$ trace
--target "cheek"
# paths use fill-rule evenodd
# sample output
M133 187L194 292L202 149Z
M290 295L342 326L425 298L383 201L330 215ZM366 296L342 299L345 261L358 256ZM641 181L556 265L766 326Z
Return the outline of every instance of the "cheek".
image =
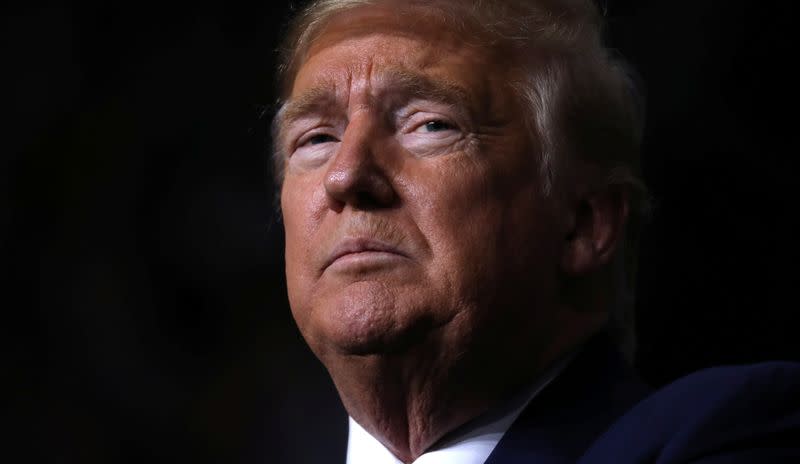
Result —
M447 169L439 169L424 186L416 189L414 203L419 205L416 221L429 243L434 259L432 272L436 279L445 280L447 286L460 291L468 287L475 288L482 276L491 275L491 269L496 267L493 249L502 221L502 205L481 171L477 166L471 164L466 166L452 166Z
M285 240L285 256L287 277L291 280L295 273L295 269L302 254L299 248L301 244L305 242L305 238L303 232L304 219L302 215L303 207L298 201L299 200L294 191L284 186L281 196L281 209Z
M326 206L326 199L322 179L322 174L308 173L309 174L287 176L281 191L281 209L286 237L287 249L290 245L301 244L306 244L318 231L325 214Z
M325 205L325 193L321 182L309 175L300 177L295 175L285 180L281 193L281 205L282 219L286 235L287 251L293 246L306 244L317 232L324 215Z
M286 177L281 193L281 207L285 236L285 259L287 283L290 301L293 307L296 299L306 293L306 289L312 279L314 270L313 249L311 245L320 241L315 239L320 231L323 217L324 191L318 188L314 188L314 184L311 180Z
M425 187L416 190L419 205L418 224L428 240L435 258L433 272L436 278L445 280L448 287L476 295L478 293L492 294L510 278L518 279L520 273L530 273L531 262L542 263L544 249L556 247L547 226L552 224L547 212L546 201L538 194L538 187L531 176L511 175L498 175L497 166L482 165L478 161L457 165L441 166L430 176L431 182L424 182Z

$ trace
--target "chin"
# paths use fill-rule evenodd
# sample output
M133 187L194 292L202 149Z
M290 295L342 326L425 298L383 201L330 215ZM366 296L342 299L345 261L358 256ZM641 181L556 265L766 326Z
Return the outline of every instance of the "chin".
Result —
M383 285L378 282L365 281L351 284L333 294L323 302L318 303L314 319L308 328L313 332L313 337L321 350L317 352L333 352L344 355L357 355L361 356L402 352L421 342L433 328L432 318L426 317L424 311L410 311Z

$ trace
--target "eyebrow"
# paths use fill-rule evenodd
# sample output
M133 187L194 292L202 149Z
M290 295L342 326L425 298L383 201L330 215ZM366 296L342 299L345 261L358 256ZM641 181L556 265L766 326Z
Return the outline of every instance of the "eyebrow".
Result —
M387 97L391 99L399 100L400 104L416 99L433 101L451 106L466 108L470 101L470 95L465 88L454 82L445 79L435 78L419 73L403 69L394 69L387 72L378 87L378 93L372 97L378 101ZM295 98L290 99L280 108L275 121L277 129L281 134L286 126L298 120L311 115L330 113L337 102L333 83L323 81L321 85L311 88Z

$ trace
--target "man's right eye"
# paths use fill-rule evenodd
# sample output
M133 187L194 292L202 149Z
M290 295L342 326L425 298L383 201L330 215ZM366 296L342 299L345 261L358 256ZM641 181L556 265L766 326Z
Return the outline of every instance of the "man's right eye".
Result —
M334 128L319 128L307 132L297 139L289 156L293 161L307 167L312 167L324 162L335 150L339 141L340 141Z
M310 146L317 145L330 142L334 142L338 141L335 137L329 134L321 133L316 133L318 134L313 134L305 138L300 140L298 144L299 147L306 146Z

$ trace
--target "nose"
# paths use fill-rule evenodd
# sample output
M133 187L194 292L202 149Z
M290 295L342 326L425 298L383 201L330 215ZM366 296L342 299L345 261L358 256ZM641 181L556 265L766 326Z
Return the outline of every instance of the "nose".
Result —
M380 128L363 117L361 120L351 120L340 145L325 175L324 184L331 209L339 211L347 205L357 209L372 209L389 207L395 202L397 197L390 174L387 170L387 154L379 153Z

